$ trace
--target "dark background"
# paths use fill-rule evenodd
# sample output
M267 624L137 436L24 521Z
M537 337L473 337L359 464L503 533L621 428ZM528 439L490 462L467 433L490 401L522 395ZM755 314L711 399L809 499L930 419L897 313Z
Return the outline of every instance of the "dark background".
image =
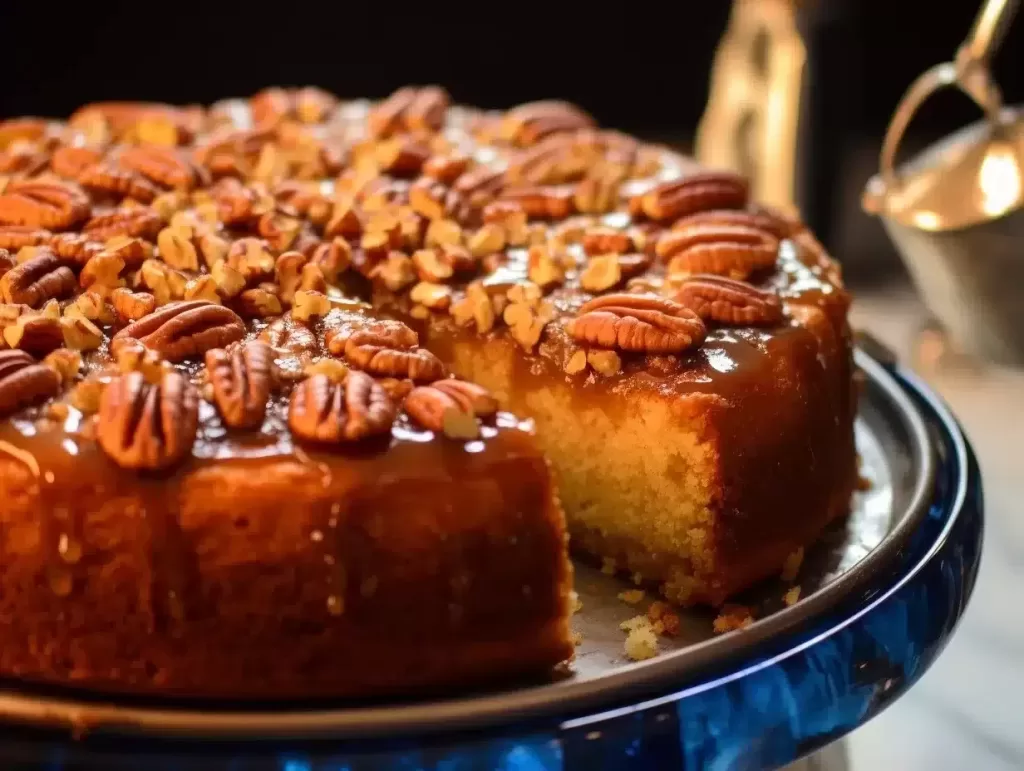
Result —
M316 84L344 97L383 96L404 83L441 83L460 101L496 107L544 97L562 97L582 104L604 124L686 146L703 110L713 52L728 19L728 0L691 0L663 6L655 3L549 4L538 9L519 3L475 4L473 13L442 12L443 4L266 2L240 3L97 3L61 4L0 0L0 28L4 29L0 83L0 117L27 114L64 116L84 102L108 99L143 99L185 103L249 94L266 85ZM827 211L814 213L814 225L835 250L866 264L882 254L882 264L895 264L879 229L864 228L856 199L877 158L877 148L892 111L909 82L927 66L949 58L968 30L981 0L818 0L815 11L803 14L812 58L812 124L819 167L810 196L827 200ZM953 93L932 100L915 123L911 145L936 137L978 117L963 97ZM1024 97L1024 69L1020 52L1024 20L1013 31L997 61L998 76L1010 101ZM821 161L822 148L836 157Z

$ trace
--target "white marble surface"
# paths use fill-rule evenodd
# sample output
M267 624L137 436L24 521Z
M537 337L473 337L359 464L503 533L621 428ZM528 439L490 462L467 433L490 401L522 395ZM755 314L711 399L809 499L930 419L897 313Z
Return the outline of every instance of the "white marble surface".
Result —
M961 422L979 458L986 499L986 528L982 566L972 601L957 633L933 667L900 701L844 742L846 763L821 763L824 769L849 767L850 771L1005 771L1024 768L1024 615L1021 598L1024 593L1024 372L972 366L970 362L934 362L915 345L923 318L921 307L912 293L896 291L887 294L861 296L855 307L855 323L892 348L943 396Z

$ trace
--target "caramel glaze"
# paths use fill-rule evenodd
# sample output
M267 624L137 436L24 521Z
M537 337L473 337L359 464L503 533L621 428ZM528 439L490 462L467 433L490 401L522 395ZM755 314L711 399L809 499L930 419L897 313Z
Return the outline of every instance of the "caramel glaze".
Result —
M564 555L564 523L529 425L504 412L482 428L481 439L463 443L442 439L401 420L388 440L347 452L320 452L293 446L284 425L285 404L277 401L259 435L226 432L214 410L206 408L191 460L171 475L128 475L79 433L80 414L72 410L64 424L41 430L30 411L0 429L0 494L6 502L0 515L5 580L0 607L9 641L0 652L0 666L7 674L115 688L160 687L164 692L237 697L340 696L448 683L534 671L569 656L564 619L570 578Z
M647 400L690 401L693 414L704 414L708 440L717 447L716 479L712 479L715 565L685 601L720 605L738 591L778 572L786 557L812 542L832 519L847 515L856 477L856 454L853 431L857 400L853 385L852 341L847 319L851 299L842 287L836 267L809 233L803 232L781 245L777 270L750 279L750 283L778 294L786 304L786 321L775 328L714 328L700 347L678 356L623 356L620 374L566 374L564 367L576 345L557 322L546 327L544 339L534 352L525 352L502 329L482 337L441 319L418 325L430 348L446 362L453 362L456 344L503 345L516 363L508 393L508 408L528 415L527 394L563 382L576 410L597 406L611 413ZM569 524L574 552L611 558L628 574L639 572L655 586L666 577L673 563L663 555L637 555L643 550L636 543L613 539L573 521L570 511ZM569 317L593 295L557 290L550 297L560 317ZM400 315L408 306L379 296L374 302ZM514 255L506 269L514 276L516 268Z

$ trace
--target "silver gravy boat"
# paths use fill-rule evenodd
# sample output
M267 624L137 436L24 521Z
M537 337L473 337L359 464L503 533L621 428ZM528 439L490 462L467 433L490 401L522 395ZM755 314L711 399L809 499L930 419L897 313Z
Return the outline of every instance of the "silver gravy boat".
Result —
M863 208L882 220L926 305L960 350L992 362L1012 366L1024 366L1024 109L1004 107L1001 92L991 75L990 60L1012 22L1020 0L987 0L954 60L930 68L912 84L897 107L882 146L879 173L869 181L863 196ZM946 87L958 88L983 110L984 119L940 141L898 168L895 164L898 147L914 115L928 97Z

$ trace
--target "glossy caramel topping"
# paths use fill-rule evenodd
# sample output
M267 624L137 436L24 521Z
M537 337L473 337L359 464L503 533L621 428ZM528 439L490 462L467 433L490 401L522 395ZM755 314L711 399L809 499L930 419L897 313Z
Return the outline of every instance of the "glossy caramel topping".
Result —
M757 354L808 323L814 312L845 314L846 302L834 265L802 226L750 204L745 181L729 173L702 171L682 157L597 126L588 114L563 102L536 102L497 114L452 106L442 88L403 88L381 103L341 102L317 89L269 89L248 100L229 100L206 108L108 102L82 108L67 122L24 119L0 123L0 345L19 352L0 376L0 403L9 422L0 435L9 446L57 453L92 442L124 469L163 470L193 460L325 450L332 446L377 453L410 431L481 442L496 419L490 397L447 377L443 348L465 335L501 335L521 346L524 364L595 386L696 388L744 367L760 368Z

